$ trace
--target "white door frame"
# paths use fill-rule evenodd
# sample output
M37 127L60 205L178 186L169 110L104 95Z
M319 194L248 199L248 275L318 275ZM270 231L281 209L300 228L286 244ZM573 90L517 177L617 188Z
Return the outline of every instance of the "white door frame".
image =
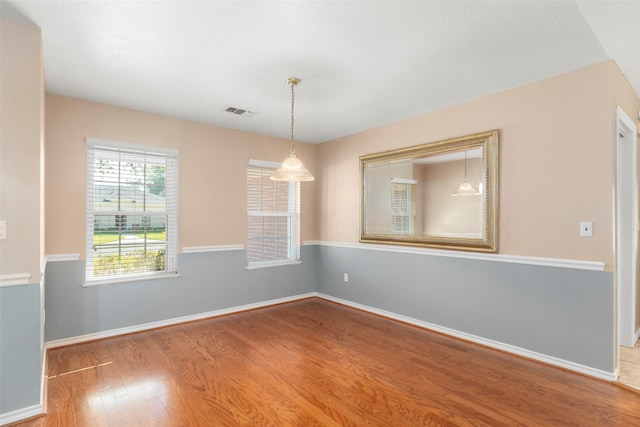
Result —
M617 296L617 313L618 345L633 346L636 340L635 322L636 298L636 274L638 222L637 153L637 126L618 105L616 112L616 203L615 207L616 211L615 219L616 223L616 271L615 276Z

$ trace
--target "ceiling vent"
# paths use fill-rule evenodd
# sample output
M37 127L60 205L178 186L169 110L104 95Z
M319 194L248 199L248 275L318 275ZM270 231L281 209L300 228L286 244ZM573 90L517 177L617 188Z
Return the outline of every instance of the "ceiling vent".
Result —
M225 109L226 112L236 115L241 116L253 116L255 113L249 110L244 108L240 108L232 107L230 106Z

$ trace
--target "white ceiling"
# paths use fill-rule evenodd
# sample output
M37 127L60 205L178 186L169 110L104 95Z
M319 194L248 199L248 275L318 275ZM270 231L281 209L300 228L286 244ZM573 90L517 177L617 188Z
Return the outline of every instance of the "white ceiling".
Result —
M323 142L605 61L614 58L640 97L640 1L214 1L37 1L1 0L2 16L31 23L42 29L47 92L284 138L289 138L290 90L286 79L294 75L303 81L296 89L295 140L313 143ZM230 106L248 109L256 113L250 117L234 115L223 111Z

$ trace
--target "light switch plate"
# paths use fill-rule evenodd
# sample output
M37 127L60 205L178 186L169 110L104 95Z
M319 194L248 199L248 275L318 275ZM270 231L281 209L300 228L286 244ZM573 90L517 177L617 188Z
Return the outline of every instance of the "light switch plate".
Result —
M591 237L593 228L592 222L580 222L580 236L585 237Z
M0 240L5 240L6 238L6 220L0 220Z

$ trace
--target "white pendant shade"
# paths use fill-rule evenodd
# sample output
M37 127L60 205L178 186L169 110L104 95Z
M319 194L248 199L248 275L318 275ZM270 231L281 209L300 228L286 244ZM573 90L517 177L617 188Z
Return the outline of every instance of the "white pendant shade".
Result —
M271 180L282 181L313 181L314 177L292 151L276 171L270 178Z
M452 194L452 196L466 196L479 195L480 193L469 183L465 180L459 186Z
M452 194L452 196L469 196L480 195L479 191L474 188L471 184L467 182L467 152L465 149L464 154L464 180Z

